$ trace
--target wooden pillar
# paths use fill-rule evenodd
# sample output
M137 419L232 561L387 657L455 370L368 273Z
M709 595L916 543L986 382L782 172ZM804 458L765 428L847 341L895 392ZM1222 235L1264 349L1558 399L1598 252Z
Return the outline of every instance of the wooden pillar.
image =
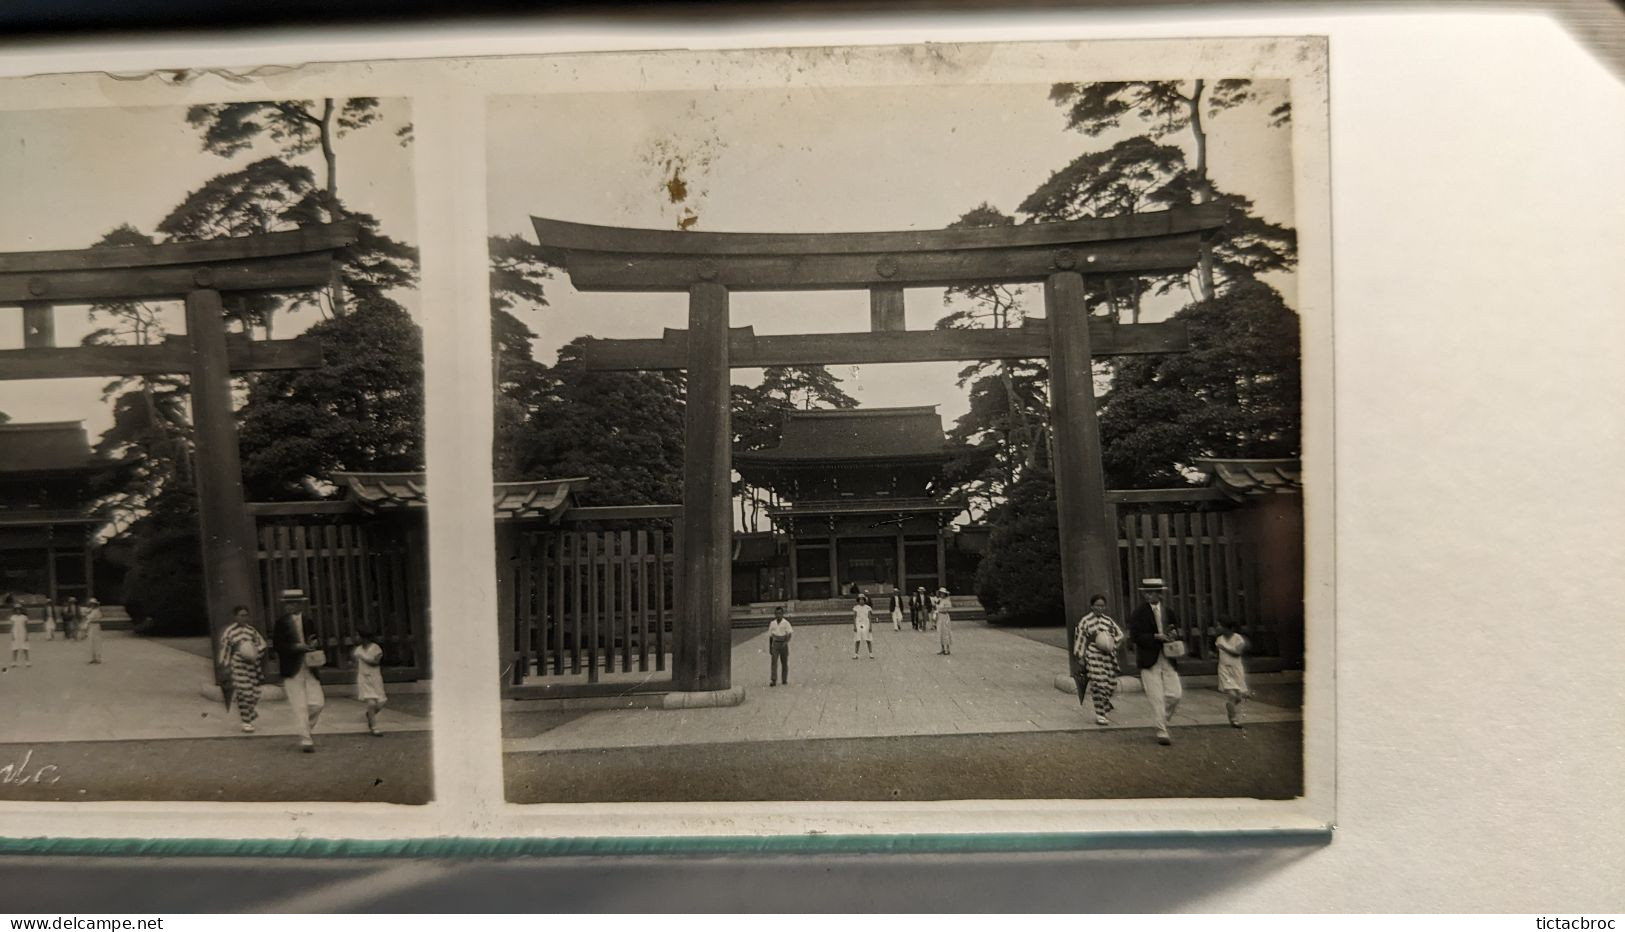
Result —
M1051 274L1044 286L1051 346L1050 375L1061 570L1068 642L1074 643L1076 623L1087 611L1090 592L1096 590L1110 595L1114 571L1116 536L1108 521L1098 419L1094 395L1088 311L1083 276L1074 270ZM1074 674L1079 660L1068 652Z
M681 691L707 691L729 689L731 682L730 588L732 547L728 292L724 286L706 281L690 287L685 426L687 441L684 457L682 612L674 640L674 685Z
M936 560L937 588L946 588L946 554L945 539L946 529L939 526L936 536Z
M195 472L206 601L212 642L218 647L220 633L230 621L233 605L247 605L255 615L263 603L258 596L257 552L253 522L245 506L237 426L233 410L222 303L219 292L203 288L186 295L186 325L190 356L190 388L195 436ZM265 619L256 619L256 625L265 630Z
M55 346L54 327L54 313L51 303L43 301L22 301L23 317L23 348L50 348Z
M793 603L799 596L799 585L798 550L796 538L792 527L789 533L789 567L788 571L789 579L789 587L786 601Z
M900 515L896 537L896 553L897 557L896 580L896 585L899 591L907 593L906 551L904 525Z
M840 583L840 574L838 562L838 540L832 528L828 541L829 569L831 593L831 598L839 598L842 594Z
M88 527L84 530L83 551L85 590L85 596L87 601L92 598L97 598L94 582L94 531Z
M47 538L46 549L46 560L47 590L52 603L58 603L57 554L55 543L55 526L47 526L46 531Z

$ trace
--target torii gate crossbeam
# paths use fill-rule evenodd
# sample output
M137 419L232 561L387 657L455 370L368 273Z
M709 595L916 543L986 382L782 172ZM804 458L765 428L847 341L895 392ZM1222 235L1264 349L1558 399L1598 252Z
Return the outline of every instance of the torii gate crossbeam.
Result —
M1123 325L1089 319L1084 276L1166 274L1192 269L1202 246L1226 221L1223 205L1201 206L1108 218L1003 227L872 233L796 234L723 233L625 229L532 218L544 258L565 270L578 290L688 292L689 327L658 340L600 340L587 344L587 365L599 369L684 369L688 370L679 629L674 641L674 682L685 692L730 688L730 483L729 372L732 367L1049 357L1063 584L1069 634L1085 611L1091 587L1118 599L1116 534L1108 516L1091 363L1093 355L1126 352L1175 352L1185 349L1185 331L1178 324ZM903 292L908 287L1040 282L1045 286L1046 326L987 331L906 331ZM729 327L729 291L834 290L867 289L871 296L871 333L762 336Z
M189 374L196 453L196 478L207 608L215 642L237 604L248 605L257 615L260 599L254 527L244 501L237 427L232 405L230 378L234 371L317 367L323 363L321 348L307 340L254 341L226 334L222 292L290 293L325 287L330 281L336 251L357 241L357 224L347 222L267 234L145 246L101 247L81 250L0 253L0 305L22 305L23 349L0 351L0 380L94 377L180 373ZM162 299L185 300L186 336L144 346L55 346L54 306Z

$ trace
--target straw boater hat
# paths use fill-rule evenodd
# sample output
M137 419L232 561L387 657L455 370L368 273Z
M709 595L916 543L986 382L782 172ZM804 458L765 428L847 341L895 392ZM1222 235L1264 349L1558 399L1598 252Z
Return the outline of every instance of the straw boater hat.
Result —
M280 594L280 598L282 602L299 601L304 601L306 597L305 593L300 589L294 588L282 590Z
M1163 580L1159 577L1143 578L1139 587L1142 591L1149 590L1162 590L1166 588Z

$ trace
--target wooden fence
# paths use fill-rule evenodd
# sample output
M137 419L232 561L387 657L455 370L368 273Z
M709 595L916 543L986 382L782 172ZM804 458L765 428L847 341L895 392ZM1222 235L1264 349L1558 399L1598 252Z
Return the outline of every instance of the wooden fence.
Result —
M511 539L514 551L506 562L510 569L499 584L509 588L512 608L508 621L507 670L509 685L521 686L528 677L584 677L587 684L598 683L603 672L665 672L675 619L677 551L675 535L668 530L537 530L518 530Z
M399 680L426 678L429 671L427 604L426 540L421 522L335 522L306 519L265 524L258 529L260 571L267 619L279 612L278 593L289 588L301 589L310 601L305 630L319 638L328 658L328 669L353 670L352 652L362 631L373 631L383 649L386 678Z
M1278 634L1263 618L1256 546L1241 534L1239 515L1229 511L1131 512L1120 516L1118 541L1122 590L1130 611L1137 603L1137 589L1140 579L1160 576L1168 586L1166 600L1183 626L1189 653L1200 660L1215 659L1213 644L1219 619L1228 621L1250 640L1254 654L1273 656L1279 651Z

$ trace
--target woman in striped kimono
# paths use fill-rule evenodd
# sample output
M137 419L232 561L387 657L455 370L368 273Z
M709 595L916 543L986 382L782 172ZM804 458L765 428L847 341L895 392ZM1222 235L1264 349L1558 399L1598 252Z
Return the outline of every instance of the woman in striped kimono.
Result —
M222 634L219 660L222 668L229 671L232 689L238 708L243 732L254 733L262 674L262 659L269 645L265 638L252 624L249 608L237 605L233 613L233 622Z
M1105 597L1097 594L1090 599L1090 611L1078 622L1074 652L1082 661L1086 672L1088 690L1093 701L1097 725L1110 725L1106 714L1114 709L1112 701L1118 685L1119 671L1117 653L1124 638L1124 631L1105 612L1107 601Z

